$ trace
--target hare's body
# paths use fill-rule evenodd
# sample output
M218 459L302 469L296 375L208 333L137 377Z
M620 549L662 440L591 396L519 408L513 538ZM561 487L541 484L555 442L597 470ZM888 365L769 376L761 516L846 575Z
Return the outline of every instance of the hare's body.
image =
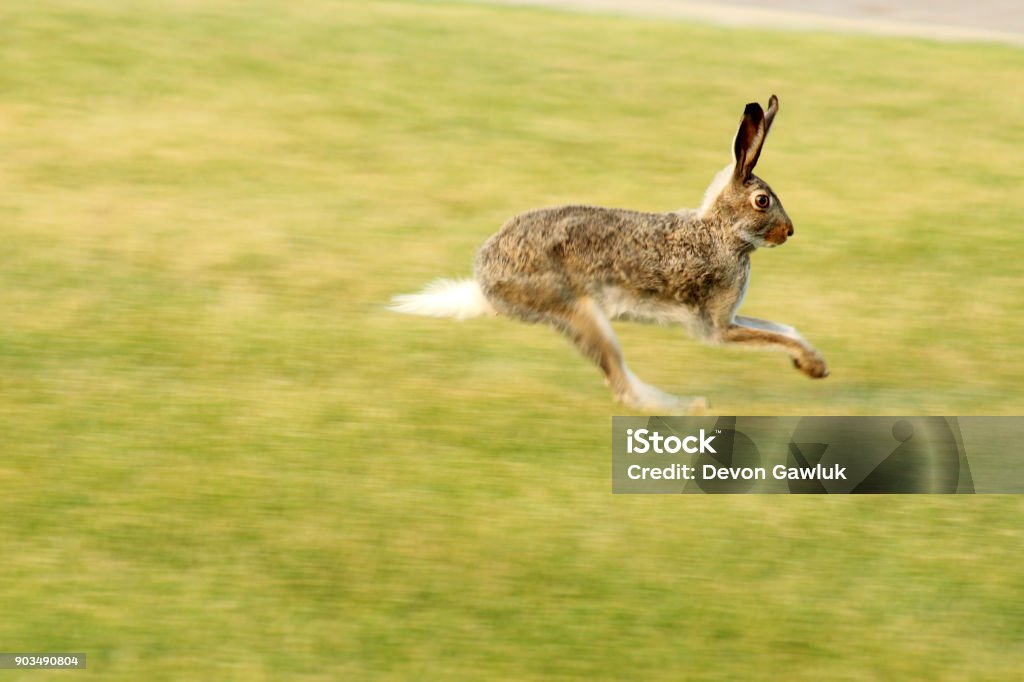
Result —
M757 247L782 245L793 232L792 224L771 188L752 172L777 109L777 99L773 96L766 114L758 104L747 104L734 144L734 162L715 177L699 209L657 213L584 206L566 206L532 211L513 217L478 251L473 282L440 282L421 294L396 297L396 311L463 318L491 311L529 322L545 322L567 334L583 354L598 363L618 400L644 410L690 410L700 405L704 399L677 399L639 381L627 368L608 320L623 319L681 325L703 341L771 347L786 351L804 373L816 379L828 375L823 358L790 326L736 315L744 296L750 272L750 255Z
M607 318L683 325L700 338L712 338L715 318L734 311L742 297L749 272L749 246L733 240L690 210L662 214L584 206L566 206L528 212L513 218L481 248L476 261L475 279L498 312L530 322L544 321L558 324L576 301L586 297L594 301Z

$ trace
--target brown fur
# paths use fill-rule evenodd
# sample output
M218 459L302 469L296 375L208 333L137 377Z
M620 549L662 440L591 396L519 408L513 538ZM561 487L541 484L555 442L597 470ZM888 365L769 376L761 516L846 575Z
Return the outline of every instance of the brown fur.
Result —
M652 213L588 206L566 206L536 210L513 217L479 249L474 275L488 301L500 313L529 322L547 322L567 334L582 352L600 366L617 398L640 408L653 408L651 396L667 397L630 376L606 317L685 320L696 335L709 341L778 348L788 353L801 371L814 378L828 375L823 358L790 327L736 315L749 279L751 253L756 247L782 244L793 232L792 223L772 189L752 172L779 105L773 95L766 114L758 104L747 104L734 144L734 162L728 178L719 177L720 191L701 211L683 210L667 213ZM772 202L763 210L754 205L754 194L767 193Z

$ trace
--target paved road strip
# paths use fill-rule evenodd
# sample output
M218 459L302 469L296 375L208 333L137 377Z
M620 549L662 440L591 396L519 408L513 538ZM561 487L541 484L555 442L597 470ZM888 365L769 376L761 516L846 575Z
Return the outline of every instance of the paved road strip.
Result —
M887 36L902 36L946 41L993 42L1024 46L1024 34L969 26L905 21L768 8L678 0L485 0L489 4L551 7L582 12L594 12L692 20L726 26L751 26L790 30L819 30Z

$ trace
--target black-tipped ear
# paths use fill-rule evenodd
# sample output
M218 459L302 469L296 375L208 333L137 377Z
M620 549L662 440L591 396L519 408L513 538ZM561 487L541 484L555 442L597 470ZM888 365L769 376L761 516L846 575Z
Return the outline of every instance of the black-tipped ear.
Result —
M750 176L759 156L765 137L765 115L759 103L750 103L745 106L744 114L734 141L734 178L740 181L744 181Z
M767 111L765 113L765 135L767 135L770 130L773 121L778 111L778 97L774 94L770 97Z

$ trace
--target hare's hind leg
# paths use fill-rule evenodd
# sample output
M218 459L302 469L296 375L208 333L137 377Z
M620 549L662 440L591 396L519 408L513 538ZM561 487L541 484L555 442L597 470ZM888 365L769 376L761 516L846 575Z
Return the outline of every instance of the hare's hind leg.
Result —
M546 322L567 335L584 356L588 357L603 370L607 383L617 400L636 410L669 414L681 413L706 407L706 401L702 398L681 399L640 381L625 365L620 347L606 316L599 305L589 296L577 296L571 285L558 273L551 272L539 274L510 276L503 273L494 273L485 261L478 269L477 277L488 300L502 314L531 323Z
M606 381L617 400L634 409L645 411L660 411L668 413L679 413L706 407L706 400L702 398L680 398L664 392L639 380L626 366L617 340L605 314L591 297L583 297L576 300L567 313L556 325L564 331L584 355L594 361L605 373Z

